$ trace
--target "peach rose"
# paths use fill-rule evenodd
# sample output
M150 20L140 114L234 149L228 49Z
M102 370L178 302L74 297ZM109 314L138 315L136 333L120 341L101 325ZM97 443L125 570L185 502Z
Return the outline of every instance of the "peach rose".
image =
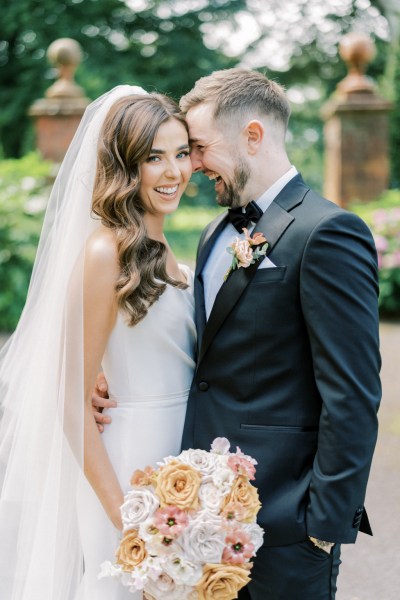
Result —
M165 466L160 468L156 484L156 493L160 501L161 506L172 505L184 510L191 509L197 509L199 505L198 494L201 482L201 473L195 469L188 465L179 463L175 460Z
M261 507L257 489L249 483L247 479L243 476L240 476L233 482L231 491L224 499L222 505L222 511L229 503L238 503L245 509L245 515L241 520L246 523L249 523L255 520L257 514Z
M203 575L200 581L196 587L198 594L198 600L230 600L236 598L240 589L250 582L249 569L245 567L237 565L213 564L206 564L203 569ZM250 562L246 567L251 566Z
M263 234L259 232L255 233L253 233L253 235L251 239L251 245L256 245L261 244L267 242L267 241Z
M147 557L147 553L145 549L145 542L138 536L138 532L135 530L131 530L126 532L120 543L120 545L116 552L117 561L116 562L122 566L122 570L129 572L143 561Z
M155 473L154 469L150 466L149 466L144 469L144 471L140 470L135 470L131 478L130 482L132 486L144 486L153 485L155 477Z
M253 254L248 240L241 240L237 238L232 244L232 248L234 252L234 256L237 258L238 264L238 268L243 267L248 267L252 263L253 259Z

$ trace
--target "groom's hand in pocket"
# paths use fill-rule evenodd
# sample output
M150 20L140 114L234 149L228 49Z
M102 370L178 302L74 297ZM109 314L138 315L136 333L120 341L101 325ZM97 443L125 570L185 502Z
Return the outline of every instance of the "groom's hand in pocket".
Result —
M108 392L108 384L103 372L100 372L97 377L95 387L92 394L92 406L93 414L100 432L104 432L104 425L110 424L112 420L109 415L104 415L103 412L104 408L112 408L117 406L117 403L113 400L109 399Z

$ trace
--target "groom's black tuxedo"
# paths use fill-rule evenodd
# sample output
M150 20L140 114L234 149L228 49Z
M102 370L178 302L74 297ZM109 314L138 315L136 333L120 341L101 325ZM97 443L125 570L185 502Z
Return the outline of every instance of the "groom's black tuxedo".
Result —
M377 411L380 399L377 297L378 292L376 255L370 232L359 218L318 196L297 176L285 186L257 224L256 231L263 232L269 243L268 256L277 267L260 269L258 264L234 271L220 289L207 323L205 316L202 271L214 243L226 223L226 214L218 217L203 232L199 247L195 281L196 313L199 338L198 365L189 398L182 446L208 449L214 437L223 436L259 461L255 484L259 489L263 505L258 520L265 530L265 546L280 546L305 540L308 535L327 541L347 543L355 541L358 530L371 532L363 507L367 481L377 433Z

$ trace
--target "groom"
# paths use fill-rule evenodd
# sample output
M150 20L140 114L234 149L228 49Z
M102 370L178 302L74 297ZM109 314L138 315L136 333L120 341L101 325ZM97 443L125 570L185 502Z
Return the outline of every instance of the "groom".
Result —
M290 109L282 88L259 73L241 69L229 69L202 78L180 102L189 123L193 167L215 181L217 203L230 209L207 226L200 239L195 278L196 315L198 332L198 364L189 398L182 446L209 449L212 439L223 436L258 460L256 482L263 505L258 518L265 531L265 543L256 556L250 585L240 592L240 598L255 600L334 600L341 543L353 543L359 531L371 533L363 502L377 433L377 411L380 399L377 296L378 292L376 254L369 230L358 218L313 193L290 162L285 151L285 135ZM233 257L225 250L237 238L245 240L243 228L262 233L268 243L266 256L225 276Z
M354 542L359 531L371 533L363 502L377 434L377 413L380 397L377 296L378 292L376 254L369 230L358 218L323 199L308 187L286 156L285 135L290 109L282 87L257 72L231 68L200 79L180 103L189 124L193 168L214 180L218 204L229 208L206 228L200 240L195 277L196 318L199 339L197 369L189 398L182 446L208 449L214 437L223 436L258 460L256 480L263 505L258 518L265 531L265 542L254 563L251 583L238 597L254 600L332 600L335 596L340 544ZM225 282L224 278L233 258L225 249L238 237L244 239L243 227L262 233L268 242L267 257L231 272Z

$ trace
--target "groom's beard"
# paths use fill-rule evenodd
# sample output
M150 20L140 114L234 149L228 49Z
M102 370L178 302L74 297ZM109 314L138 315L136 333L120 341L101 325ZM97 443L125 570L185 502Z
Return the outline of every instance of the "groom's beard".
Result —
M224 187L222 191L217 193L217 203L221 206L233 208L241 206L242 202L241 194L243 191L250 177L250 169L247 163L241 158L240 158L237 166L234 171L233 181L230 183L224 182Z

